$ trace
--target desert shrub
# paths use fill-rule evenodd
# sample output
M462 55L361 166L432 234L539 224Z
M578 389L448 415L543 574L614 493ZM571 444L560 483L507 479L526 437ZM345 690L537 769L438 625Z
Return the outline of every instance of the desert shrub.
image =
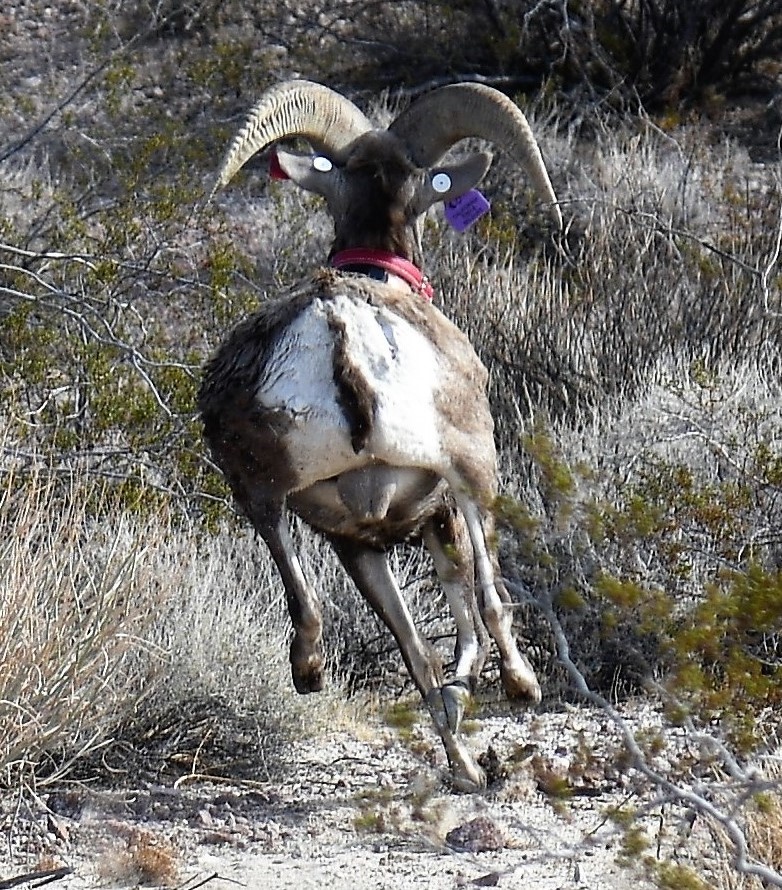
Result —
M782 871L782 798L778 786L762 794L757 795L747 816L747 831L750 848L752 854L778 872ZM761 886L759 880L740 882L731 874L729 866L726 862L725 873L725 882L729 890L753 890ZM767 779L779 781L779 765L771 763L765 771Z
M634 480L625 490L625 505L616 513L614 507L602 514L602 528L630 578L641 586L657 590L656 614L670 671L667 682L689 700L688 708L705 721L717 716L736 745L757 743L756 718L765 709L777 710L782 620L779 576L780 540L774 529L781 528L779 458L782 429L777 386L761 383L756 372L726 371L724 377L706 376L696 366L686 386L679 386L665 399L658 399L657 440L639 452Z
M769 97L775 89L782 28L782 12L778 0L724 4L711 0L649 0L639 3L611 0L555 3L465 0L449 3L408 0L390 7L353 0L242 4L233 0L139 0L125 4L105 0L74 5L62 14L68 17L72 41L89 62L100 65L111 54L120 53L128 82L138 92L157 92L142 74L151 62L191 83L187 97L178 91L175 101L189 108L191 129L203 127L202 110L210 103L238 111L237 97L253 95L275 77L293 71L361 93L367 90L417 93L427 84L466 79L481 79L511 91L537 92L540 88L572 98L575 112L578 102L607 101L623 108L640 102L651 110L677 111L681 104L717 110L725 97L754 92ZM49 54L63 70L67 63L56 41L43 32ZM129 97L115 97L127 107Z
M307 731L315 733L349 715L338 682L319 696L301 698L293 690L287 656L289 625L281 587L269 556L252 537L227 527L212 535L169 510L147 511L143 517L118 508L110 487L76 471L67 478L42 465L16 482L6 475L0 501L0 589L0 675L3 691L0 707L0 782L8 786L23 780L39 784L69 777L102 775L118 782L129 772L154 776L196 772L241 775L245 769L270 776L285 767L289 743Z
M70 770L74 761L104 747L124 715L131 713L140 691L136 655L143 648L150 617L149 592L159 583L150 572L144 539L130 532L130 524L121 517L112 530L95 522L88 505L100 500L100 491L83 478L70 477L66 493L44 471L26 477L20 485L9 485L7 475L0 496L0 587L3 591L0 614L0 781L4 784L25 780L59 779Z
M218 26L220 9L224 4L221 0L153 0L141 0L131 4L117 5L111 11L118 17L122 14L126 23L126 27L144 30L151 37L186 38L203 33Z
M203 509L224 500L224 490L205 459L195 412L195 397L203 361L232 321L248 311L263 297L262 282L277 278L288 265L301 263L300 255L281 249L257 275L252 260L224 238L210 211L193 226L188 223L195 192L165 187L140 199L140 170L135 168L116 199L97 209L88 202L74 203L70 194L27 168L0 169L0 205L6 209L6 229L0 243L0 410L19 442L18 457L40 448L51 451L61 465L90 462L92 473L114 481L125 491L127 506L154 506L171 497L189 501L191 491L201 491ZM264 204L265 223L281 236L297 225L292 204L271 199ZM211 230L208 244L182 246L182 225L194 240ZM248 218L262 216L248 207ZM291 208L287 222L279 222Z
M772 88L778 71L776 66L782 35L782 7L774 0L758 3L740 2L727 5L707 0L688 3L668 0L655 0L650 3L635 4L620 2L595 4L594 33L616 73L626 77L646 104L670 105L682 100L697 103L715 92L721 94Z
M151 21L156 33L205 34L214 42L224 28L242 25L253 33L256 43L265 41L284 52L289 64L310 77L319 77L360 89L420 89L420 84L468 78L484 79L513 90L538 90L542 84L594 100L606 98L616 103L640 100L647 108L670 109L682 104L713 106L718 99L752 91L768 95L775 89L782 32L782 8L777 0L724 4L711 0L652 0L636 3L614 0L557 3L463 0L456 2L403 2L390 7L360 2L256 4L251 12L231 3L137 3L136 20Z
M251 533L226 525L216 533L205 533L196 525L184 524L159 548L155 564L161 577L175 579L168 596L159 600L155 620L148 633L149 645L159 654L155 665L146 664L149 687L143 703L121 726L116 743L103 757L116 779L138 770L148 775L176 777L185 773L271 779L290 767L290 743L353 719L350 704L346 704L338 672L320 695L298 696L292 684L288 659L290 625L282 587L270 557ZM305 544L304 561L316 557Z
M535 215L525 211L525 194L514 170L500 160L485 188L495 201L492 216L463 242L451 234L437 232L433 252L442 283L442 306L468 334L491 373L491 396L502 450L516 451L525 425L541 414L576 426L598 424L627 400L641 397L669 368L699 366L707 373L731 363L748 363L773 376L779 367L782 344L778 320L779 296L775 267L779 189L772 169L749 164L746 154L730 141L708 145L706 133L696 128L672 136L641 120L628 128L604 129L596 143L553 137L538 123L546 152L561 180L554 185L568 209L574 231L558 252L542 245Z
M527 473L515 476L515 496L502 498L497 509L511 531L504 539L504 566L513 586L523 594L522 625L548 695L555 700L568 694L546 622L536 611L536 604L552 604L569 641L572 655L591 688L615 695L654 687L668 703L670 719L714 726L739 750L763 745L775 730L764 726L766 715L778 713L782 595L779 588L780 500L779 454L782 429L777 386L764 383L756 370L744 369L706 378L699 367L657 385L646 398L626 403L625 411L597 431L560 431L557 437L540 424L525 438Z

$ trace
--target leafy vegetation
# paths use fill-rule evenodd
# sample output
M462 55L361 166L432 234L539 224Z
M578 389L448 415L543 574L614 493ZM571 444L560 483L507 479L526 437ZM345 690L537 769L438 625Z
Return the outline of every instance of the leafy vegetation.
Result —
M517 89L558 88L568 91L587 91L591 98L611 94L614 99L638 99L648 108L674 109L705 104L713 110L725 98L749 92L766 92L774 85L782 43L782 7L778 0L740 1L726 4L711 0L647 0L637 3L613 0L572 0L562 3L462 0L447 3L406 0L392 9L365 2L259 4L247 10L232 2L170 0L156 3L138 2L126 17L126 26L147 29L156 36L176 36L193 44L218 40L226 24L248 26L260 40L295 60L294 64L307 75L328 69L332 80L360 88L368 85L377 90L404 84L416 90L421 83L467 77L492 79Z

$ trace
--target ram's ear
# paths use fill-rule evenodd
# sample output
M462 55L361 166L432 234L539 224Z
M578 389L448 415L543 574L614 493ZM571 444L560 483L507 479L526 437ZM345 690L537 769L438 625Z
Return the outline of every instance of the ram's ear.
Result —
M419 214L424 212L437 201L447 202L454 200L467 192L478 184L487 172L492 162L492 155L484 151L471 154L462 161L450 165L434 167L425 172L424 178L416 192L416 209Z
M323 155L304 154L278 149L276 153L277 162L283 173L300 187L328 198L333 192L342 175L330 159Z

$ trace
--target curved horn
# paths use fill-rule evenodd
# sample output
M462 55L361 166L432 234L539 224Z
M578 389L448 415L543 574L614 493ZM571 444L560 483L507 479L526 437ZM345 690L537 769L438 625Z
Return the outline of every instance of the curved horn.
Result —
M234 139L225 155L216 178L210 197L219 189L225 186L250 157L281 138L299 136L305 138L327 153L338 154L356 138L372 128L372 124L350 100L323 85L303 80L296 80L282 83L266 91L250 112L243 126Z
M510 99L498 90L479 83L460 83L437 88L418 99L390 125L389 130L402 139L408 148L415 163L422 167L430 167L438 162L451 146L462 139L472 137L484 138L507 152L525 168L540 200L551 205L551 215L559 229L563 227L562 215L536 139L524 114Z

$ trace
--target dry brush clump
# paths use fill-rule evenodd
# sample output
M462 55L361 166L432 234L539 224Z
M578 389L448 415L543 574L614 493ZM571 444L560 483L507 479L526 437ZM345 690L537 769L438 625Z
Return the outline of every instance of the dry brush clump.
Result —
M0 625L0 675L4 694L0 706L0 778L4 785L51 783L65 776L101 776L115 782L130 771L148 774L247 770L269 776L282 766L286 743L308 731L317 733L324 725L351 718L336 683L331 693L309 702L298 698L290 688L283 609L268 558L250 541L227 531L215 536L166 511L138 516L120 508L102 484L76 473L66 479L45 467L18 480L6 474L0 508L2 539Z
M184 773L270 779L289 766L287 758L291 742L353 720L353 712L336 677L320 696L299 697L293 688L287 656L290 630L286 618L285 600L269 556L252 536L231 525L214 534L187 524L161 548L158 565L161 576L178 578L175 591L161 604L150 637L165 657L153 676L153 688L143 709L126 727L124 743L135 752L133 760L152 773L164 772L174 776ZM116 754L127 760L127 749Z
M167 887L176 885L180 869L179 852L173 844L161 835L146 828L110 819L105 825L108 835L97 858L96 871L101 881L119 886L127 885Z
M543 145L558 160L561 182L554 182L572 222L571 236L558 252L535 249L536 234L520 223L515 207L524 200L514 176L505 168L492 221L470 238L471 252L450 246L439 257L446 283L442 301L448 312L467 330L493 374L494 396L502 445L511 446L521 419L542 413L578 426L600 421L607 413L640 394L677 364L683 370L695 361L709 368L748 362L767 376L778 373L782 349L775 261L779 231L780 184L775 166L751 165L745 153L732 143L709 143L709 133L696 129L667 134L643 118L622 128L606 130L595 140L553 139Z
M104 747L124 715L131 711L140 691L137 652L145 647L150 615L149 588L157 583L150 575L142 538L128 538L128 521L121 520L111 529L93 519L88 500L100 498L100 489L77 477L62 483L43 471L19 481L5 476L0 505L2 536L0 627L0 673L3 695L0 705L0 762L3 783L55 779L67 774L74 761Z
M745 830L749 854L759 862L766 864L782 875L782 794L780 790L780 771L779 750L771 756L763 759L758 767L759 788L741 812L742 825ZM706 826L715 853L716 865L714 879L721 890L757 890L774 884L765 882L762 876L741 873L735 869L735 849L723 827L712 823Z

